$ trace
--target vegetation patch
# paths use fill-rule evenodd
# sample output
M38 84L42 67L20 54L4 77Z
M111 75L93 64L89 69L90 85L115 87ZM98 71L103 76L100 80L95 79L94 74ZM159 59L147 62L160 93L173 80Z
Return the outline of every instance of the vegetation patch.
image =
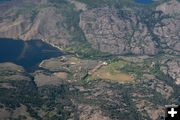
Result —
M92 79L100 79L113 81L120 82L130 82L134 80L134 79L133 75L121 71L121 67L122 69L128 62L122 60L118 60L120 61L113 62L106 66L103 66L98 69L92 73Z

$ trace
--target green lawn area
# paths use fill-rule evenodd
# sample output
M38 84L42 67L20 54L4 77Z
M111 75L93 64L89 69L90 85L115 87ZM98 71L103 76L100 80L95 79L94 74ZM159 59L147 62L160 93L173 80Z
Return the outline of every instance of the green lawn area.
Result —
M127 72L122 72L121 70L127 63L128 65L128 62L123 60L117 60L119 61L114 61L110 62L107 66L103 66L94 72L91 77L94 80L100 79L104 80L108 80L116 82L130 82L134 80L134 77L130 74Z
M110 63L106 68L106 70L111 72L112 73L117 73L115 72L120 71L120 69L124 67L124 66L128 64L128 62L123 60L119 60L111 63L110 61Z

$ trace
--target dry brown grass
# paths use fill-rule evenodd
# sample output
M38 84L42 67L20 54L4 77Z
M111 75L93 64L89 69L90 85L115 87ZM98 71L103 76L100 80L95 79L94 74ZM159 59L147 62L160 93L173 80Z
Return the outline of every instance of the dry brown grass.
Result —
M53 74L59 78L66 79L67 79L67 75L69 75L65 72L57 72Z
M95 79L99 78L105 80L110 80L118 82L129 82L134 80L134 77L128 74L119 72L113 72L113 73L109 71L106 70L106 67L102 67L102 68L93 73L92 78Z
M124 73L120 71L123 67L125 67L126 64L128 64L128 62L123 60L118 60L120 61L112 62L106 66L104 66L100 68L93 72L92 76L91 76L94 80L98 79L107 80L118 82L130 82L134 80L134 76L132 76L132 75L128 73Z

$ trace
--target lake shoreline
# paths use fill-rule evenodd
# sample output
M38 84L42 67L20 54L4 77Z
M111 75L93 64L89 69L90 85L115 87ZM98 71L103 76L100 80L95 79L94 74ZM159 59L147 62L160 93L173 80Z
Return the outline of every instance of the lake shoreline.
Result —
M60 48L56 46L46 42L42 40L30 40L26 41L18 39L4 38L0 38L0 53L1 57L0 59L0 63L9 62L19 65L25 68L27 71L32 72L37 69L38 69L39 64L44 60L56 57L59 57L66 54Z

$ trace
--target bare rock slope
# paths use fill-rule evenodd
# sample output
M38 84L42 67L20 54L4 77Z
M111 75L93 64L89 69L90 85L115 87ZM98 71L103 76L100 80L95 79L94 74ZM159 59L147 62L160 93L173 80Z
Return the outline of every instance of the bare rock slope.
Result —
M125 54L129 53L136 54L147 54L152 55L156 54L158 50L157 51L156 43L153 39L148 30L147 26L144 24L139 22L139 19L137 15L131 10L123 10L119 11L115 9L105 8L98 8L100 9L95 9L85 12L81 14L81 20L80 25L84 32L88 41L92 44L94 48L98 49L104 52L110 52L114 54Z
M92 45L96 49L98 49L104 52L110 52L114 54L133 54L140 55L144 54L149 55L154 55L160 51L165 51L171 53L179 54L180 44L180 26L179 17L180 19L179 13L180 14L179 10L180 3L175 0L169 1L171 2L161 4L155 9L147 9L127 8L120 9L118 8L113 8L105 7L88 10L82 13L80 19L80 25L85 34L86 38Z
M156 7L140 7L135 5L132 7L127 6L119 7L104 5L93 8L88 8L88 5L82 3L77 0L70 1L66 0L57 1L47 0L29 1L15 0L11 0L13 1L2 3L0 4L0 8L3 8L0 12L1 15L0 20L0 37L9 38L19 38L25 40L36 39L40 39L59 47L66 47L73 43L76 40L81 40L82 38L78 36L82 36L91 44L92 48L94 48L103 52L108 52L108 53L124 55L124 54L145 55L155 55L160 52L166 52L166 53L179 55L180 49L180 3L176 0L172 0L168 2L162 3ZM76 37L72 36L76 34Z
M35 39L39 39L55 44L53 45L64 46L68 45L69 36L68 34L62 25L64 18L60 12L59 13L59 9L44 0L39 0L39 2L35 1L32 1L28 2L15 0L14 3L8 3L0 4L0 7L5 9L4 10L0 12L1 16L0 25L0 37L5 38L19 38L25 40ZM8 5L9 6L11 7L7 10Z

